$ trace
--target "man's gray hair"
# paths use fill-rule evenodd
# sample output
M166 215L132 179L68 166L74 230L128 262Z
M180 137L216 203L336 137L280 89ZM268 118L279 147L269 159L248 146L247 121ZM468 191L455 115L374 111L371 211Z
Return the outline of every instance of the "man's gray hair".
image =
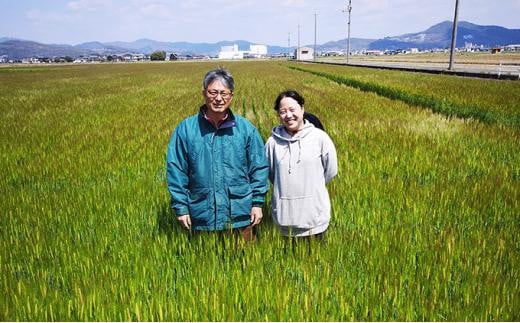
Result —
M217 68L219 69L212 70L208 72L207 73L204 78L203 82L203 86L204 90L207 90L208 86L213 82L218 80L232 92L234 91L234 81L233 77L229 71L228 70L221 68Z

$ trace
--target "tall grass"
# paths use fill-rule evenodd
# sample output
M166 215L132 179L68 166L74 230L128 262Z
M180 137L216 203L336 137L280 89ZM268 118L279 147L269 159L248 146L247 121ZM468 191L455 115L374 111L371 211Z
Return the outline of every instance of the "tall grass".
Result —
M417 91L404 90L398 86L389 86L374 82L365 81L343 75L331 74L326 72L307 69L296 66L289 66L289 68L302 72L306 72L329 79L338 83L353 87L366 92L373 92L377 94L391 99L400 100L408 104L428 108L434 112L441 113L449 117L469 118L488 123L497 123L517 128L520 128L520 111L514 111L514 113L508 114L493 108L476 105L466 104L466 105L450 102L450 99L445 97L439 98L428 93L413 93Z
M272 106L277 93L294 87L306 97L306 109L318 115L338 148L340 174L329 187L333 205L333 219L326 244L286 246L269 219L269 207L264 208L265 220L260 227L260 241L252 246L228 237L211 236L192 240L174 222L165 185L164 155L171 132L180 120L196 112L202 102L201 83L204 73L217 65L211 62L80 66L1 69L0 74L0 167L2 171L0 206L5 214L0 219L0 320L149 320L241 321L450 320L518 320L520 304L519 253L520 150L518 129L440 115L418 107L333 82L323 77L286 68L284 64L265 62L231 62L223 64L233 72L237 87L232 109L254 121L265 140L278 121ZM486 82L471 82L480 92L497 91ZM409 79L408 73L394 74L394 81ZM432 77L432 84L442 83L447 77ZM482 106L494 106L484 99ZM462 87L467 80L457 79Z

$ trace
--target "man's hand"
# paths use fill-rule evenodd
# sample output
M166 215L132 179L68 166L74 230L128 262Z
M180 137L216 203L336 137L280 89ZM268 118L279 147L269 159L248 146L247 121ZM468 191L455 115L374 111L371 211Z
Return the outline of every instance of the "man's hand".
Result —
M187 215L184 215L177 217L178 222L180 223L183 228L188 230L191 229L191 219L189 214L185 214Z
M260 223L262 219L263 216L261 207L252 207L250 214L250 215L251 226L254 226Z

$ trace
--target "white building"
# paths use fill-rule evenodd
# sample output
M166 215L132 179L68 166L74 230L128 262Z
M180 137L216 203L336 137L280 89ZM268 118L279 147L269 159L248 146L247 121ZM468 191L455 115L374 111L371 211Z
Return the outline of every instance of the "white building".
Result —
M219 59L243 59L243 52L238 50L238 46L239 45L236 44L229 46L222 46L218 56Z
M308 47L299 47L296 51L295 56L297 60L313 60L314 58L314 51L312 48Z
M222 52L237 52L239 51L238 46L237 44L233 44L235 45L226 46L222 46L221 49Z
M237 44L229 46L222 46L218 56L219 59L242 59L245 57L261 58L267 56L267 46L258 44L250 45L250 51L240 51Z
M255 45L250 45L250 49L248 53L246 53L257 58L267 57L267 47L266 45L254 44Z

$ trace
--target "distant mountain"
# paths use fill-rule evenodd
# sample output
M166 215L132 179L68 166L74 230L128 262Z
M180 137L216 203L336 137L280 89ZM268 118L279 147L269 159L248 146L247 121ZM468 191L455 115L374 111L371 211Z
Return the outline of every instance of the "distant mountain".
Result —
M139 39L132 42L122 42L120 41L104 43L104 45L130 49L130 50L139 52L144 53L151 53L156 50L173 51L172 43L168 42L163 42L147 39Z
M450 46L451 42L451 36L453 23L450 21L446 21L437 24L422 32L406 34L399 36L387 37L375 41L370 44L369 49L377 49L381 50L388 49L393 50L398 49L417 48L421 49L442 48L446 48ZM491 47L511 44L520 43L520 29L509 29L498 26L483 26L463 21L458 23L457 32L456 47L462 47L467 43L472 43L475 45L482 45L486 47Z
M101 54L109 55L110 54L117 54L129 52L129 50L130 49L121 47L113 46L94 41L95 42L89 42L80 44L73 46L74 48L87 51L87 52Z
M20 39L9 37L0 37L0 42L3 42L13 40L20 40Z
M20 40L8 40L0 42L0 55L6 55L10 58L15 59L19 59L33 57L51 57L68 56L75 57L88 54L90 52L76 48L70 45L52 45L37 43L39 42Z
M19 59L31 57L45 57L68 56L75 57L92 55L96 54L103 55L119 55L129 53L142 53L149 54L158 50L163 50L169 52L173 52L184 55L204 55L217 56L222 46L237 44L240 50L248 50L251 44L256 44L245 40L223 41L216 43L163 42L147 39L140 39L133 42L115 42L103 43L95 41L79 44L74 46L66 45L44 44L32 41L16 40L6 37L0 38L0 55L6 55L13 59ZM287 48L276 46L268 46L268 53L287 53Z
M245 40L223 41L215 43L164 42L147 39L141 39L131 42L125 42L119 41L103 43L95 41L80 44L73 46L69 45L43 44L36 42L5 37L1 37L0 42L0 55L8 55L11 59L16 59L40 56L52 57L61 56L67 56L76 57L96 54L109 55L131 53L140 53L149 54L158 49L183 55L205 55L216 56L220 50L222 46L237 44L240 50L248 50L250 45L254 43ZM446 21L435 25L422 32L405 34L400 36L386 37L378 40L368 39L351 38L351 50L371 49L388 50L416 48L422 49L441 48L450 47L452 22ZM498 26L482 26L463 21L458 24L457 39L457 47L463 47L466 42L489 47L512 44L520 44L520 29L509 29ZM318 45L317 51L345 51L347 46L347 38ZM279 54L292 52L296 47L268 46L268 54Z
M223 41L215 43L201 43L179 42L163 42L147 39L140 39L133 42L114 42L104 43L107 45L115 46L125 48L144 53L150 53L157 50L161 50L183 54L192 54L190 55L198 54L214 56L217 56L222 46L227 46L237 44L240 50L248 50L251 44L257 44L245 40ZM287 48L276 46L268 46L268 53L273 54L287 51Z
M331 41L318 46L317 45L317 50L322 51L346 51L347 47L348 39L343 39L336 41ZM375 39L371 39L351 38L350 41L350 47L351 51L355 51L360 50L367 49L371 43L375 41ZM311 47L313 46L308 46Z

